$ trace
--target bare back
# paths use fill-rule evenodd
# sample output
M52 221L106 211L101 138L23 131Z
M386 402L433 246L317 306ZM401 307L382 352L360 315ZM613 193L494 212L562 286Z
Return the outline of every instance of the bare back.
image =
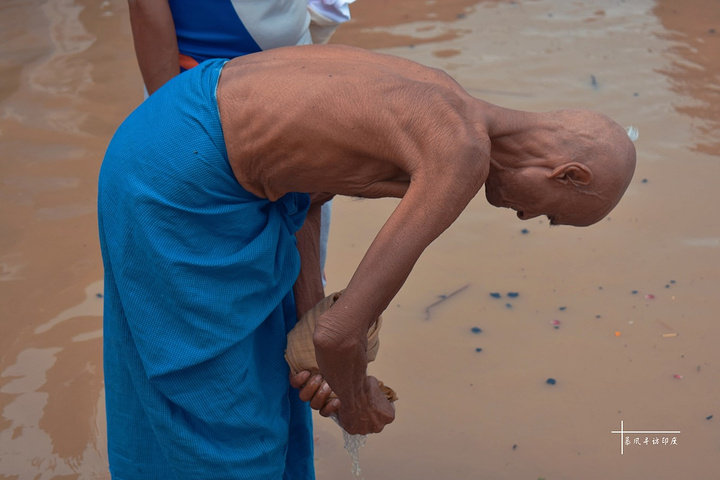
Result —
M318 363L325 379L341 401L339 413L342 422L384 411L384 420L372 423L385 425L393 415L386 398L379 403L372 399L382 394L366 380L366 331L398 292L424 249L450 226L482 186L489 172L490 148L484 102L472 98L446 74L400 58L339 46L307 46L278 49L235 59L224 67L218 87L218 104L230 163L240 184L253 194L273 200L288 192L327 193L365 197L403 197L374 239L338 302L318 319L313 337Z
M452 164L468 162L472 156L473 170L488 156L489 142L478 118L478 100L471 97L445 73L404 59L343 46L303 46L277 49L232 60L224 67L218 88L218 101L229 158L235 175L243 187L259 196L274 200L290 191L319 192L375 198L404 196L412 176L425 171L429 173L452 170Z

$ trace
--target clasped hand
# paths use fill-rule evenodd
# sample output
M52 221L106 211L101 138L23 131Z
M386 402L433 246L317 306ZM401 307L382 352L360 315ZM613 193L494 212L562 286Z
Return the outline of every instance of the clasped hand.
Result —
M363 390L366 395L356 403L355 408L346 407L338 398L331 398L332 392L330 387L320 374L311 377L310 371L303 371L290 376L290 382L293 387L300 390L299 398L303 401L309 401L311 408L318 410L321 416L328 417L335 413L341 426L350 434L360 434L379 433L385 426L393 421L395 417L394 407L380 389L376 378L371 376L366 377Z

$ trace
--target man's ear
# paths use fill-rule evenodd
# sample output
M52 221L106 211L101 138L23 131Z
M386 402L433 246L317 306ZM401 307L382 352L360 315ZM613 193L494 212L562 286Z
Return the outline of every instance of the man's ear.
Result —
M563 183L569 183L575 186L586 186L590 184L593 176L591 170L586 165L576 162L569 162L555 168L547 177L551 179L557 180Z

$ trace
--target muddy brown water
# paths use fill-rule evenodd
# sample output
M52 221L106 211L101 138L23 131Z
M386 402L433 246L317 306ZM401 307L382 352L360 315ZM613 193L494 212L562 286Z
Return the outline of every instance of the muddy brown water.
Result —
M596 109L639 129L637 173L623 201L608 219L588 229L550 228L545 220L517 221L509 210L491 208L480 194L451 228L429 248L386 313L379 358L369 369L399 393L397 420L360 449L360 463L365 479L720 479L720 224L718 220L720 157L720 0L633 0L403 1L359 0L353 6L354 20L340 29L332 41L376 49L444 69L475 95L506 107L535 111L564 107ZM102 269L95 222L96 179L104 150L117 125L143 99L124 1L7 0L0 9L0 479L107 479L101 351ZM336 200L329 249L328 290L342 289L396 200ZM316 473L320 480L352 478L340 430L331 420L316 417Z

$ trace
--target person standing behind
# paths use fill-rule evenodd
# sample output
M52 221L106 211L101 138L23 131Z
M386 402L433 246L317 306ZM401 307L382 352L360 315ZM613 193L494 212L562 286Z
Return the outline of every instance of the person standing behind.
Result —
M181 72L212 58L233 58L278 47L316 43L326 43L336 28L342 23L350 19L349 4L355 0L281 0L267 1L245 0L206 0L199 2L192 0L129 0L130 19L136 55L147 93L151 94L166 82Z

